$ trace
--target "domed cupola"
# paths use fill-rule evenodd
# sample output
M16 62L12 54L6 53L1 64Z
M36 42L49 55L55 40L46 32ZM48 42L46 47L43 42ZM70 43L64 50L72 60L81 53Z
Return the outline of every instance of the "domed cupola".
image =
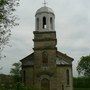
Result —
M35 18L36 25L35 28L36 26L36 31L43 31L41 32L46 31L54 31L55 29L55 18L54 11L50 8L46 6L45 6L43 7L42 7L36 11Z
M36 11L36 15L42 13L49 13L54 14L54 11L50 8L45 6L43 7L42 7Z

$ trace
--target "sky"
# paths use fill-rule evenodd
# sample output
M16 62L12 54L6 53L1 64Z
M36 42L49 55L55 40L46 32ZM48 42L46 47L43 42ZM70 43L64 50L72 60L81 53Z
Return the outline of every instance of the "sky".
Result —
M74 58L73 65L73 74L74 76L78 76L76 69L76 67L79 61L81 56L85 56L90 54L90 0L46 0L47 4L48 7L52 8L55 14L55 30L57 34L57 45L58 51L62 52L68 55L73 58ZM12 32L9 43L5 48L2 54L7 56L5 57L7 58L2 58L2 60L0 62L0 66L4 67L3 68L0 72L1 73L9 74L10 72L10 68L11 68L13 63L15 63L19 61L28 55L33 52L33 43L32 39L34 38L33 33L34 30L35 32L35 14L37 10L38 9L43 6L43 0L22 0L20 1L20 5L21 6L17 7L17 11L14 13L20 18L17 22L19 23L19 26L13 28L11 34Z

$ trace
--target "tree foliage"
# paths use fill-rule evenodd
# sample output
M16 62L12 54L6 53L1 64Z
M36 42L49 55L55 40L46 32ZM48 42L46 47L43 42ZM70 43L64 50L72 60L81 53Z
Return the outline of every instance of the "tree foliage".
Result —
M20 82L21 80L21 63L14 63L13 65L13 69L12 67L10 72L11 76L13 76L15 82Z
M16 21L15 21L17 18L18 17L14 15L14 10L15 12L16 8L19 4L19 0L0 0L0 60L1 58L1 53L3 50L4 46L8 43L10 35L11 35L10 30L13 26L17 25Z
M90 77L90 55L86 56L82 56L79 63L78 62L77 70L80 76L81 75L82 75L86 77Z
M73 78L74 83L73 81L73 84L74 88L83 88L85 89L83 90L87 90L85 88L89 88L90 90L90 78L88 77L89 78L83 77L77 77ZM82 89L80 89L80 90L81 90Z

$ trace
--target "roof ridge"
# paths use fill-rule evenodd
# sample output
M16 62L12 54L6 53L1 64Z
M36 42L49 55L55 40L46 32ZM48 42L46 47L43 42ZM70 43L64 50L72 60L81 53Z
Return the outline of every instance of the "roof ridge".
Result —
M59 51L57 51L57 53L69 58L73 60L74 60L74 59L66 54L63 53Z
M19 61L22 61L31 56L35 53L34 52L30 54L24 58Z

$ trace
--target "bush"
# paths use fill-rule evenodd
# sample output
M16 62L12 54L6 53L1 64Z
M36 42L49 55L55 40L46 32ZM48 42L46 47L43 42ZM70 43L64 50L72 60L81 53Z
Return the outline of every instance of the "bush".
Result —
M90 78L80 77L76 78L74 78L74 88L90 88Z

